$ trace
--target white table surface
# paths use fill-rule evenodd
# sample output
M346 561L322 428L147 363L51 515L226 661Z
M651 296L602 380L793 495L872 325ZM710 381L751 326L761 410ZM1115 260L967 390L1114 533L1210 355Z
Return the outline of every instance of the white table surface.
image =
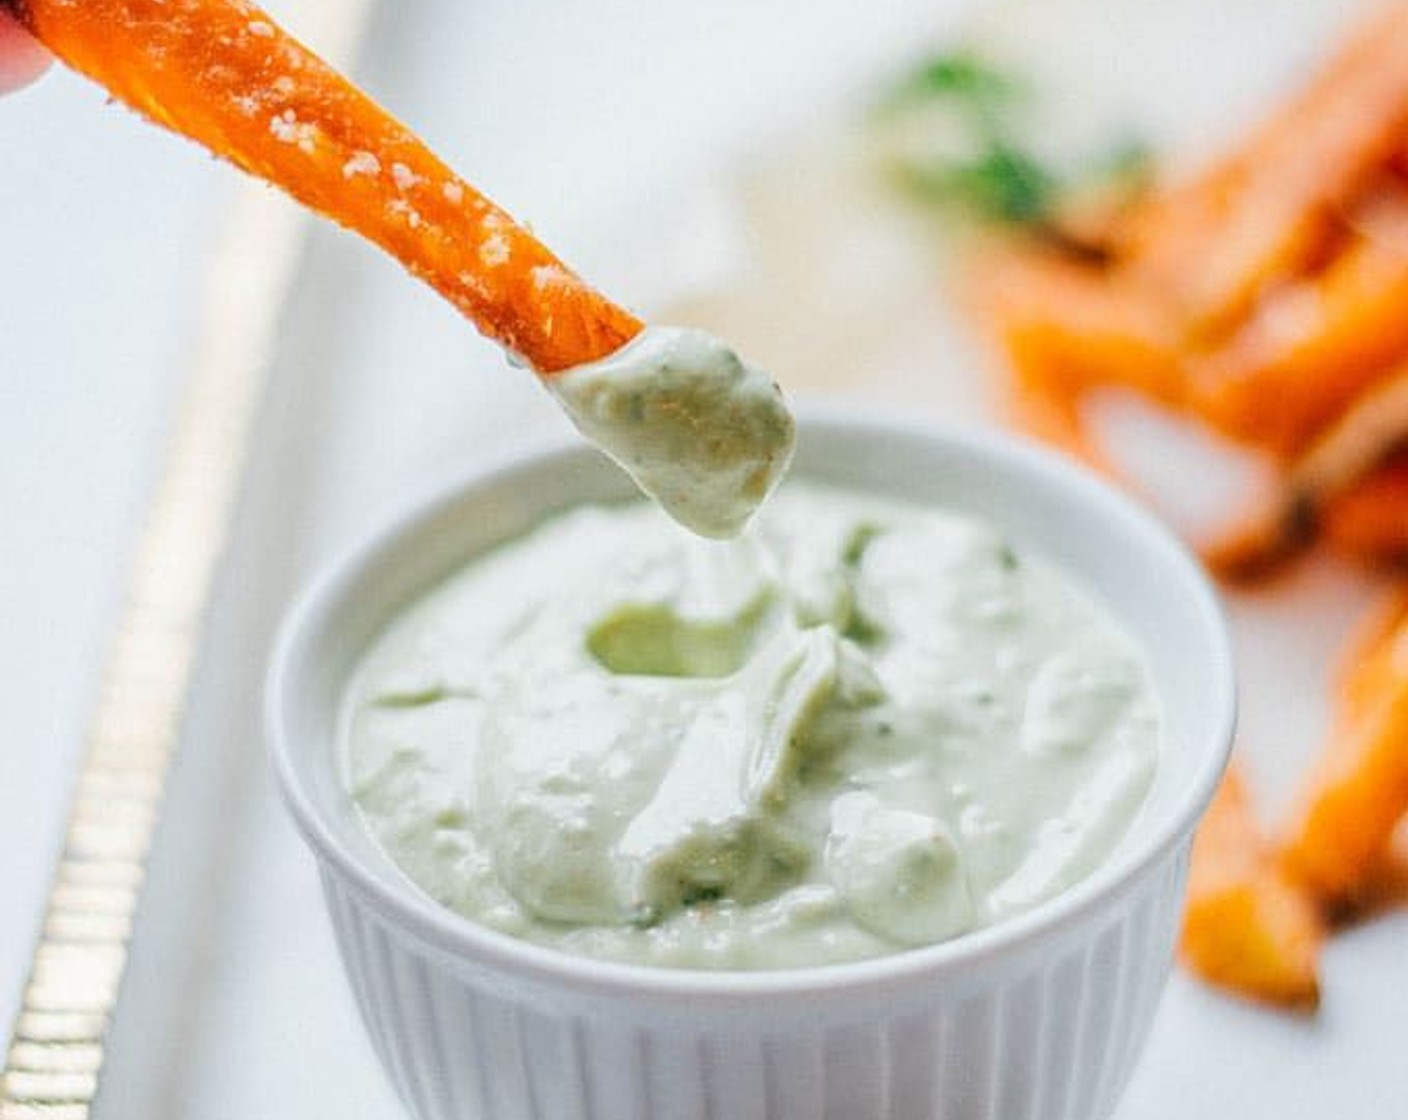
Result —
M162 1117L301 1115L390 1118L399 1116L352 1015L317 897L312 869L275 804L259 748L255 707L263 650L282 604L310 569L404 499L474 456L562 422L534 387L475 340L453 313L348 236L321 228L313 240L309 276L292 309L210 635L140 924L98 1115ZM114 109L76 78L58 73L0 105L0 597L0 706L9 743L0 795L0 1022L9 1025L60 838L68 786L144 499L154 477L190 331L194 285L228 171ZM758 138L754 120L775 128L838 96L827 75L858 73L909 48L955 4L901 0L871 9L838 0L794 4L809 26L742 0L700 6L623 0L452 4L386 2L362 75L450 156L610 290L661 300L667 276L644 249L687 211L692 178ZM1336 938L1325 959L1326 1007L1308 1024L1242 1006L1175 978L1121 1117L1379 1118L1408 1108L1403 915ZM1278 698L1277 680L1316 680L1346 605L1363 598L1354 579L1333 571L1307 574L1297 591L1305 613L1292 617L1256 600L1237 610L1262 750L1252 758L1273 802L1316 737L1324 714L1318 695ZM1279 64L1314 53L1330 0L1316 0L1300 38L1257 33L1270 5L1229 0L1199 49L1213 54L1198 98L1209 132L1229 120L1206 106L1256 103L1260 69L1236 65L1239 51L1264 50ZM1151 37L1187 32L1187 15L1148 24Z
M0 1020L9 1028L62 833L67 795L146 495L156 475L193 314L193 289L223 183L212 162L157 133L127 112L105 107L100 91L66 74L52 74L30 89L0 100L0 494L0 703L7 746L0 790L0 877L6 885L0 908Z

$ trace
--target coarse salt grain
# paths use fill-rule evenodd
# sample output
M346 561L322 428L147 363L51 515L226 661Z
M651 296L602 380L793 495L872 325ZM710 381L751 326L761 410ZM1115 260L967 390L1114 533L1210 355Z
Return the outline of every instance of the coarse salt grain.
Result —
M464 198L464 192L462 187L459 183L451 181L443 184L442 189L442 193L445 199L450 203L454 205L458 205L462 203Z
M506 262L510 255L510 249L508 241L501 233L493 232L479 247L479 258L486 267L496 267Z
M533 268L530 273L533 285L539 291L550 286L563 284L569 280L569 275L558 265L541 265Z
M380 163L375 155L367 151L356 151L344 164L342 170L344 177L349 178L359 174L373 176L377 175L380 171Z
M270 131L280 142L291 143L296 142L297 134L297 122L294 110L288 109L270 118Z
M395 199L388 204L388 211L393 214L404 219L412 229L418 228L421 223L421 217L411 205L403 199Z
M416 174L406 165L400 162L394 162L391 166L391 174L396 187L400 190L405 191L421 181L421 177Z
M480 299L488 299L488 288L480 277L470 272L459 272L458 279L462 287Z
M273 115L270 121L270 131L280 142L294 144L305 153L312 154L316 148L317 129L315 125L298 121L293 110L287 109L280 114Z

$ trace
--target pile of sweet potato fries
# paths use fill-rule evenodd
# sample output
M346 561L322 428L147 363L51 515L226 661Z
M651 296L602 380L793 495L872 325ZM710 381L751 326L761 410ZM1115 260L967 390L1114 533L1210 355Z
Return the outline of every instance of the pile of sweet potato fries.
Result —
M1229 582L1264 576L1306 547L1328 547L1389 571L1408 558L1408 4L1393 3L1372 17L1307 85L1232 152L1190 181L1154 189L1072 233L1056 225L984 245L964 279L1009 362L1014 418L1030 431L1114 474L1082 422L1082 398L1101 385L1132 389L1269 458L1276 466L1277 487L1226 536L1200 545L1211 570ZM1211 982L1286 1006L1313 1007L1318 1001L1317 955L1327 926L1363 904L1384 880L1396 830L1408 811L1408 591L1398 587L1349 650L1339 677L1335 723L1291 820L1266 833L1257 825L1235 768L1221 790L1195 844L1182 952L1191 967Z

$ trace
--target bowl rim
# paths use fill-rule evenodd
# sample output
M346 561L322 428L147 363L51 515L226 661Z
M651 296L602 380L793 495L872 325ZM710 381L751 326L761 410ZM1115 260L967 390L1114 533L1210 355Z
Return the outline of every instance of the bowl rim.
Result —
M426 945L467 964L495 969L514 978L603 995L714 1000L758 999L815 992L858 994L865 989L904 987L921 976L952 976L1030 951L1117 900L1188 836L1210 801L1229 759L1236 720L1236 694L1232 647L1223 611L1211 584L1187 547L1153 514L1085 468L1027 440L996 430L914 417L872 406L805 403L793 406L801 429L901 434L940 442L963 456L1001 460L1009 470L1047 475L1049 483L1108 517L1123 521L1144 550L1158 553L1176 570L1207 647L1202 650L1215 691L1199 700L1208 706L1210 743L1205 758L1148 837L1121 857L1103 862L1086 877L1029 910L947 941L856 961L782 969L708 970L604 960L540 945L483 926L433 900L405 877L394 887L347 850L300 776L284 714L298 701L293 693L306 643L355 586L406 538L482 489L546 461L586 450L579 436L562 433L483 458L411 500L320 569L287 609L275 641L265 682L263 711L266 746L281 794L297 828L324 867L330 866L385 918Z

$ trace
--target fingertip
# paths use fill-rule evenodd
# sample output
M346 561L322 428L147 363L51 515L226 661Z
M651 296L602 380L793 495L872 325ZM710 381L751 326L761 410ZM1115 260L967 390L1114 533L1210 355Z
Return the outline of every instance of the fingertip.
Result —
M0 6L0 93L6 93L25 85L39 77L52 63L52 55Z

